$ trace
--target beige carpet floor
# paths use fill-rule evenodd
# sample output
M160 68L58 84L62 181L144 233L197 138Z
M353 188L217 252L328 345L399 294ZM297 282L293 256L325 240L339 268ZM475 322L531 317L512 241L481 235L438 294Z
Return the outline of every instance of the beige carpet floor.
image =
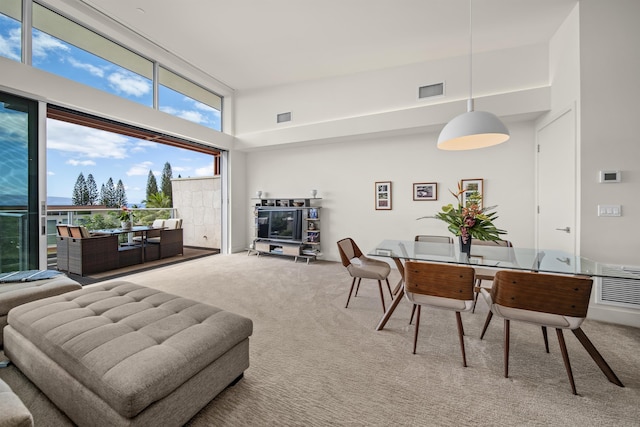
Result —
M502 322L495 318L483 342L478 339L488 308L480 301L476 313L462 313L469 367L462 368L454 313L423 309L417 355L411 354L413 327L408 324L411 305L403 300L383 331L374 330L383 313L375 281L363 281L359 295L344 308L351 279L341 264L331 262L295 263L289 258L236 254L211 256L120 278L201 301L247 316L255 322L250 344L250 366L241 382L224 391L189 422L189 426L451 426L480 425L505 426L640 426L640 329L586 320L583 328L626 387L620 388L609 382L570 332L565 335L579 395L572 395L554 332L549 334L551 353L546 355L539 327L512 323L510 378L503 378ZM13 366L0 370L0 377L9 383L32 411L38 426L67 426L71 423ZM400 276L393 269L391 279L392 287Z

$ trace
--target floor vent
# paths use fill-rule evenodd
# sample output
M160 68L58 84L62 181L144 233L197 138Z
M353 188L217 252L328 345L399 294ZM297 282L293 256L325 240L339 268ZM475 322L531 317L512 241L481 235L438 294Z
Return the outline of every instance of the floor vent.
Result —
M608 278L604 277L600 279L600 285L598 291L598 303L627 307L631 308L640 309L640 280L617 278ZM640 277L640 268L628 267L623 267L625 271ZM606 274L606 266L602 271Z
M291 112L285 112L287 113L283 113L277 114L277 123L279 123L291 121Z
M444 82L435 84L419 87L419 97L420 99L429 97L440 96L444 94Z

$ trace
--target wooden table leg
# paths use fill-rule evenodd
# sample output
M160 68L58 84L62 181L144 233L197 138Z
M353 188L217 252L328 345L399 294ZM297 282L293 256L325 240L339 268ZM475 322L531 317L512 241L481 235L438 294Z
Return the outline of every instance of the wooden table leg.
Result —
M571 330L592 358L608 379L611 382L621 387L625 387L621 382L596 348L589 339L581 328Z
M382 330L394 311L397 306L403 298L404 294L404 288L403 284L404 280L404 267L401 260L398 258L393 258L396 265L401 276L401 278L393 293L397 296L393 301L393 302L380 321L375 330Z

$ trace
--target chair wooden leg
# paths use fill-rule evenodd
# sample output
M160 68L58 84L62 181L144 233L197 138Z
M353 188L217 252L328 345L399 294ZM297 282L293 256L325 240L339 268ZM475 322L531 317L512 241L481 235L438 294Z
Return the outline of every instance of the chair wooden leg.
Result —
M411 316L409 324L411 325L412 324L417 305L415 304L413 304Z
M624 386L610 367L596 348L589 339L581 328L578 328L571 330L597 365L605 375L609 381L621 387L625 387Z
M542 326L542 332L545 345L545 349L548 354L549 352L549 346L548 339L547 330L546 326Z
M421 306L419 304L417 307L417 314L415 331L414 336L413 350L413 354L416 354L417 343L419 327L420 323Z
M463 367L467 367L466 356L464 342L464 331L462 323L461 314L460 312L456 311L456 317L457 321L458 331L459 338L463 361Z
M505 378L508 378L509 355L510 328L510 323L509 319L504 319L504 339L505 343L504 344L504 374Z
M356 291L354 297L358 297L357 296L359 289L361 281L361 278L358 278L357 286L356 287Z
M380 280L378 280L380 297L381 297L381 300L383 311L384 314L386 311L386 310L383 293L382 286L382 284Z
M474 289L474 301L472 311L472 313L475 313L475 310L477 302L479 292L479 288L481 284L482 279L476 279L476 283Z
M389 278L385 278L386 282L390 295L392 302L393 300L393 293L390 286L388 279Z
M345 307L346 308L348 308L349 300L350 302L351 295L353 291L356 279L355 276L352 281L351 287L350 290L347 301Z
M556 328L557 335L565 367L571 386L573 394L577 396L577 393L571 367L565 342L562 329Z
M480 338L480 340L482 340L489 325L493 316L493 312L491 311L489 311L486 319L483 328Z

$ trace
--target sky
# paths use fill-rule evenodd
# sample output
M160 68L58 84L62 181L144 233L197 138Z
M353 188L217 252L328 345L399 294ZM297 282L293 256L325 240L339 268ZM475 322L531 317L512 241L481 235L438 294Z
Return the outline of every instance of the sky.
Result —
M85 178L91 173L99 189L111 177L115 184L122 179L129 204L140 204L146 197L146 188L149 170L155 175L159 187L161 173L166 162L170 163L174 178L213 176L213 156L172 147L55 120L47 119L47 197L62 197L70 199L77 179L81 172ZM153 99L152 82L148 79L42 32L33 30L33 66L150 107ZM165 87L160 87L159 96L163 111L220 131L220 112L212 108ZM20 62L20 23L0 13L0 55Z

